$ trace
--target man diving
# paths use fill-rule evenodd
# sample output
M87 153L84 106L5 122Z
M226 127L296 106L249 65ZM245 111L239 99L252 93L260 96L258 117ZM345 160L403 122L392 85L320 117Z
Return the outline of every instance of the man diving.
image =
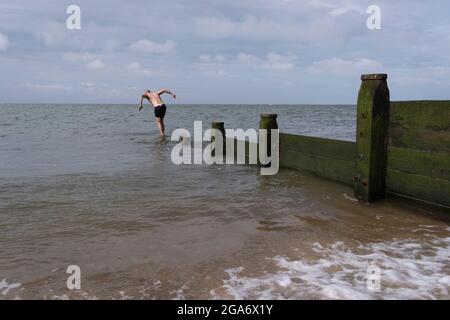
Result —
M152 92L148 89L141 97L140 105L139 108L139 112L143 107L143 100L146 99L153 105L157 124L161 135L164 135L165 130L164 119L166 112L166 106L162 100L161 95L165 93L171 95L175 100L177 96L167 89L163 89L156 92Z

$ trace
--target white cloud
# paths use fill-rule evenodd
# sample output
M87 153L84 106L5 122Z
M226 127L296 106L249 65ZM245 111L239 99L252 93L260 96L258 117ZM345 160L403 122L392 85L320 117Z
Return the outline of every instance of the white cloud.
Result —
M237 65L238 67L245 66L261 69L264 69L274 71L282 71L293 70L296 66L294 62L296 60L296 56L292 54L288 54L284 55L273 52L267 54L261 58L255 55L242 52L236 54L235 59L228 59L222 54L213 55L203 54L199 56L200 66L202 70L206 70L206 73L214 75L224 75L227 73L223 70L226 66Z
M339 58L334 58L313 62L312 64L308 69L309 72L313 74L323 74L323 73L339 75L352 75L360 73L377 73L383 71L383 65L379 62L370 59L364 58L357 59L351 60L347 60Z
M154 74L152 70L149 69L142 66L141 65L140 63L136 62L132 62L127 66L127 70L131 72L132 73L147 76L151 76Z
M177 44L173 41L168 40L164 43L157 43L150 40L140 40L131 44L129 48L134 51L147 53L164 54L170 54L175 53Z
M98 55L95 55L88 52L74 53L76 52L67 52L63 54L63 60L69 62L90 62L96 59L98 59Z
M222 77L228 74L225 70L227 66L231 61L226 58L225 55L219 54L214 55L206 54L202 54L198 57L199 63L194 63L193 67L197 70L201 71L205 75L209 77Z
M388 74L391 82L399 86L403 86L407 87L411 85L433 85L431 84L450 85L450 67L438 66L434 67L412 68L394 70Z
M274 71L284 71L291 70L295 68L294 60L296 59L296 56L292 54L283 55L272 52L269 52L264 58L260 58L254 55L249 54L245 53L239 53L236 58L236 61L241 64Z
M308 4L315 7L322 8L327 10L330 16L339 16L347 13L353 11L363 14L365 13L364 5L360 3L362 1L358 0L310 0Z
M25 84L25 87L32 89L41 90L66 90L71 88L69 87L58 84L43 84L27 83L29 84Z
M107 40L104 47L105 51L109 53L113 53L116 49L120 47L120 42L118 40L112 39L111 40Z
M196 31L197 35L207 38L218 39L232 37L242 37L261 38L272 37L278 30L278 33L287 32L286 28L284 29L278 24L274 22L265 20L260 20L252 16L248 16L242 21L235 21L225 18L206 17L197 19L196 22Z
M237 62L242 64L251 65L256 65L260 64L261 60L257 57L251 54L243 53L238 53L236 57Z
M216 82L204 78L205 73L212 76L226 75L219 79L221 87L233 87L243 84L254 85L263 95L251 98L241 93L234 97L224 96L224 102L271 99L268 89L276 85L283 86L283 81L295 79L295 84L306 89L287 97L279 97L281 103L298 100L314 102L329 101L327 95L335 96L333 87L328 87L318 94L310 88L321 87L332 74L348 74L349 79L358 79L360 73L385 71L407 99L409 90L427 98L445 98L445 88L433 84L445 83L450 60L446 54L450 49L450 25L446 19L447 0L417 1L411 6L404 0L395 1L381 0L376 3L383 9L384 29L371 33L366 27L367 15L364 11L371 2L356 0L256 0L249 1L231 0L224 2L210 1L205 9L205 1L195 1L189 4L189 14L186 14L186 3L182 0L148 4L132 2L111 7L106 0L85 2L91 17L84 22L82 31L68 31L65 25L66 15L56 2L46 1L35 10L30 10L24 1L0 1L1 32L10 39L7 52L14 50L13 56L0 51L0 68L9 74L10 84L32 82L46 84L51 83L73 85L73 101L85 100L86 89L70 84L80 82L92 68L103 66L95 80L115 87L118 78L137 85L149 75L161 74L168 85L185 84L190 99L200 101L217 100L216 91L212 90L200 97L194 89L199 86L213 88ZM6 83L0 90L0 95L4 100L21 101L20 90L11 90ZM56 91L46 97L51 101L58 101L65 92ZM353 92L348 91L335 98L353 102ZM160 27L158 35L148 30L149 19ZM309 71L314 77L313 82L302 76ZM145 52L175 52L175 55L153 54ZM171 19L164 18L160 12L171 12ZM51 79L41 78L51 70ZM407 83L425 83L414 88ZM112 16L117 23L111 24L107 18ZM29 75L25 82L20 79L24 73ZM288 52L297 55L297 59L288 56ZM57 54L60 58L60 63L54 61ZM274 69L283 76L278 79ZM267 55L271 51L281 56ZM6 50L3 42L0 50ZM46 99L36 95L37 100Z
M220 64L225 62L226 60L225 56L220 54L214 55L203 54L199 56L199 60L204 63L218 63Z
M100 55L92 54L88 52L83 52L79 53L73 52L67 52L63 54L63 60L67 62L75 63L79 63L80 62L85 63L85 64L88 69L95 70L101 69L105 67L106 66L102 59L101 60Z
M0 51L6 51L8 48L9 44L9 40L7 36L1 33L0 34Z
M80 83L81 86L85 88L94 88L95 86L95 84L90 82L84 82Z
M339 24L332 17L323 17L315 19L307 19L298 21L288 20L272 20L248 16L241 20L232 20L227 18L205 17L199 18L195 20L195 31L196 35L203 38L212 39L240 38L254 40L273 40L278 41L282 40L296 42L302 41L310 43L316 43L319 41L329 41L336 40L344 34L346 26Z
M221 69L208 69L210 70L205 70L203 71L204 75L209 76L207 77L212 77L214 78L227 76L227 72L225 70Z
M66 42L67 41L67 29L65 25L66 24L49 21L39 24L40 29L36 30L35 33L36 37L41 41L47 46L50 46Z
M263 68L274 70L291 70L295 68L295 64L293 63L296 58L296 56L291 54L285 55L281 55L276 53L270 52L272 53L267 54L266 59L263 64Z
M114 97L118 95L118 90L110 87L109 85L100 85L89 82L84 82L80 83L80 86L89 93L100 97Z
M101 69L105 67L105 65L102 60L98 59L96 59L86 64L87 68L94 70Z
M118 88L113 87L107 84L98 84L90 82L81 82L80 87L87 93L92 96L103 98L120 98L125 96L128 97L135 97L136 93L138 89L136 87L128 86L122 86Z

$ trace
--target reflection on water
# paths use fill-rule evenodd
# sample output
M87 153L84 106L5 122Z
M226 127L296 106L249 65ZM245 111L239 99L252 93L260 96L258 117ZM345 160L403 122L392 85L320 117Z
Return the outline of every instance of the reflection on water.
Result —
M393 298L446 299L450 288L450 228L447 218L425 209L414 208L401 201L388 201L369 207L352 201L350 188L300 172L283 170L275 177L260 177L258 168L242 166L174 166L169 159L174 142L159 137L151 118L146 123L144 114L138 114L130 106L0 106L0 147L0 299L22 298L71 299L112 298L118 299L185 298L278 298L285 299L308 298ZM266 106L181 106L168 109L167 130L179 127L192 128L193 120L204 120L204 127L213 120L222 120L230 127L256 127L259 112L275 111L280 115L280 126L286 132L311 134L352 140L354 129L354 107L272 106L270 111ZM70 291L65 288L67 265L78 264L82 271L82 291ZM381 269L381 292L370 292L365 284L367 267L374 264Z

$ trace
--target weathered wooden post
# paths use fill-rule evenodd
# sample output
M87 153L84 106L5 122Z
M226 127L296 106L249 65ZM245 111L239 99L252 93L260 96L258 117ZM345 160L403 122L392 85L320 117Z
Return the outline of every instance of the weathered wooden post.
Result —
M225 133L224 122L212 122L212 126L211 127L212 129L216 129L222 132L223 137L225 137Z
M223 142L223 155L225 159L226 153L226 142L225 133L224 122L212 122L211 128L219 130L222 134ZM212 151L212 156L215 156L215 150Z
M360 201L368 203L386 198L386 179L387 157L388 135L389 113L390 107L390 98L386 74L369 74L361 76L362 83L360 88L358 97L357 116L356 167L354 181L355 195Z
M266 129L267 131L267 139L266 143L267 156L271 158L271 129L278 129L277 116L277 114L262 113L260 116L260 121L259 128L262 129ZM258 145L258 160L259 158L259 143ZM270 167L270 164L265 165Z

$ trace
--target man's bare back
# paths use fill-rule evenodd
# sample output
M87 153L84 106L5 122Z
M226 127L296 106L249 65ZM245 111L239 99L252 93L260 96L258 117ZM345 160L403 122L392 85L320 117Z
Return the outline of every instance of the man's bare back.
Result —
M164 118L166 111L166 107L164 103L161 98L161 95L165 93L171 95L175 100L177 96L167 89L163 89L156 92L152 92L148 89L141 97L140 105L139 108L139 112L143 107L143 100L146 99L153 105L156 119L159 130L161 135L164 135L165 127L164 122Z
M176 99L176 95L166 89L164 89L156 92L152 92L148 89L141 97L141 101L139 110L141 110L143 106L142 103L143 103L143 99L146 99L155 107L163 105L164 103L161 98L161 95L165 93L172 95L173 98Z
M162 100L160 95L158 93L148 92L144 95L146 95L146 97L149 101L154 107L164 104Z

